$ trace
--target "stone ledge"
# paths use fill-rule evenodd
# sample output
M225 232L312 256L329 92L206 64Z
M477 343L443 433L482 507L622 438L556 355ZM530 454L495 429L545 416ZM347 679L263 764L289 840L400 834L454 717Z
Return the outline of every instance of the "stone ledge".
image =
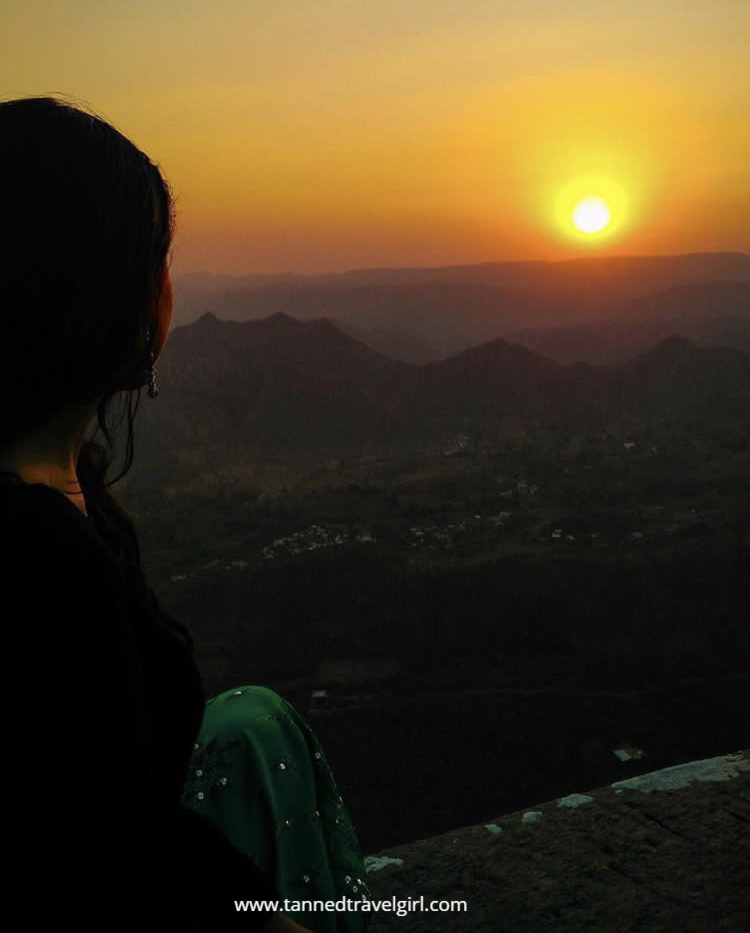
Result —
M750 923L750 752L745 752L677 765L580 794L574 794L473 826L388 849L368 859L368 881L373 899L466 900L468 912L432 913L413 909L404 916L384 912L372 913L371 929L404 933L469 933L580 933L584 931L611 933L748 933Z

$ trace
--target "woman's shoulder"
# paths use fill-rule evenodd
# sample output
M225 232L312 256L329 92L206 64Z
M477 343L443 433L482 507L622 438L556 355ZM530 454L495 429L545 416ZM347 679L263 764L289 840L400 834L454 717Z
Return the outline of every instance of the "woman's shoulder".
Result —
M38 536L42 530L46 539L57 537L61 532L73 537L83 535L89 519L62 491L46 484L12 479L16 474L0 473L0 535L4 543L10 540Z
M7 600L33 600L35 604L53 607L70 597L80 609L97 606L111 616L115 607L123 619L137 620L138 627L149 626L149 620L178 634L183 642L192 647L192 636L188 629L163 610L140 567L130 562L121 554L116 554L98 530L93 518L87 517L59 490L40 483L4 482L0 479L0 587Z
M38 579L42 585L45 578L67 574L79 579L90 578L94 572L98 574L100 584L107 582L115 585L118 577L118 559L97 532L95 525L62 491L42 483L33 483L0 481L0 573L6 581L12 574L26 582Z
M158 619L160 628L169 630L192 649L193 639L189 628L163 609L140 566L113 550L94 522L95 513L88 518L59 490L43 484L5 481L0 473L0 584L6 593L15 592L21 596L33 588L50 592L39 592L39 598L55 599L55 593L62 589L100 595L109 594L124 613Z

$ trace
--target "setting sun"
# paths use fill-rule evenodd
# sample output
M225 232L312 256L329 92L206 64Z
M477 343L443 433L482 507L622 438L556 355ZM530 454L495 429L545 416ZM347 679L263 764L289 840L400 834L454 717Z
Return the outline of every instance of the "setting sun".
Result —
M577 204L572 215L572 221L576 228L584 233L593 234L602 230L609 224L611 216L609 205L599 197L588 197Z
M567 237L596 246L618 239L624 231L632 227L633 221L632 198L627 195L623 186L614 180L611 174L588 172L574 177L557 189L554 198L554 215L558 230Z

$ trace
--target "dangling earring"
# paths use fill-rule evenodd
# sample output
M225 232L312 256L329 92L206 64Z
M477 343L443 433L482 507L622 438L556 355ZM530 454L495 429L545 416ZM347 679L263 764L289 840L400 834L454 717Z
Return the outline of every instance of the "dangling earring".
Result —
M156 382L156 372L154 362L153 352L150 348L148 356L147 379L148 390L147 390L149 398L155 398L158 396L159 392ZM147 342L150 342L150 330L147 330Z

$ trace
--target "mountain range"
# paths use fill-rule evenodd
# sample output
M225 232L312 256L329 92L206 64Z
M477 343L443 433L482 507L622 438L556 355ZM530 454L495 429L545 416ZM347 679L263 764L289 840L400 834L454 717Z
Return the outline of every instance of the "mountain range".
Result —
M141 407L138 437L149 450L147 459L155 470L160 464L172 471L205 471L207 460L225 464L276 452L330 457L359 448L405 449L413 445L444 444L461 433L498 438L509 418L530 427L542 425L574 433L675 420L717 422L750 420L750 354L730 347L703 347L674 334L630 360L600 367L586 363L564 364L499 337L437 361L415 364L389 358L347 334L328 318L300 321L284 313L245 322L223 321L208 312L192 324L174 328L158 363L160 398Z
M631 356L676 331L708 346L723 343L747 349L750 312L750 256L738 252L676 256L591 258L560 262L488 263L427 268L366 269L326 275L269 275L227 276L198 273L175 277L175 324L191 323L208 311L225 320L246 321L281 312L301 320L329 317L340 329L387 356L414 364L436 360L501 336L566 362L584 358L591 362L606 362Z

